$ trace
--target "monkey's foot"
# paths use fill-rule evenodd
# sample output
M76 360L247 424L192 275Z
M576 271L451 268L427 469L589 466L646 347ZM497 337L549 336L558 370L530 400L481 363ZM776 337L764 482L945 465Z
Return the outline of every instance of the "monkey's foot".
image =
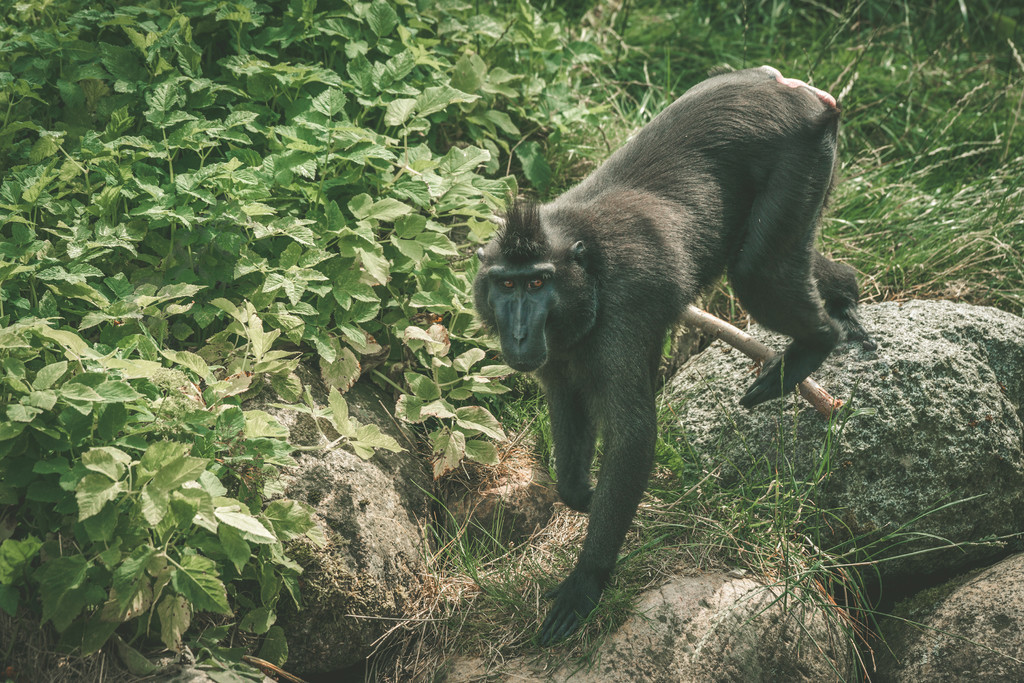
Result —
M558 586L545 594L545 598L554 598L555 602L542 624L538 640L542 646L547 646L572 634L596 607L603 590L603 582L594 576L574 571Z
M750 408L766 401L783 396L795 389L797 385L817 369L832 350L820 350L812 349L794 342L787 349L784 354L774 357L765 363L760 374L740 400L740 405Z

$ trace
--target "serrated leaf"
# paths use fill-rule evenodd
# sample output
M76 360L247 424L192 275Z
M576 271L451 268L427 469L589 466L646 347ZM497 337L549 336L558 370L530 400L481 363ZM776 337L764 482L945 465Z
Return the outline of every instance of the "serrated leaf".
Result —
M132 462L132 458L126 453L115 447L96 447L85 452L82 456L82 463L86 469L106 475L111 480L119 480L124 472L126 466Z
M456 357L453 361L453 367L459 371L465 373L474 365L485 358L486 354L483 349L477 348L473 348Z
M417 373L407 372L404 375L406 382L413 394L419 399L425 402L434 400L440 397L440 390L431 378Z
M263 643L259 652L259 657L268 661L278 666L282 666L287 662L288 656L288 649L287 640L284 631L280 626L274 625L268 631L263 639Z
M484 408L479 406L467 406L456 409L456 424L464 429L480 432L493 439L501 440L505 439L505 435L498 420L488 411Z
M343 392L347 392L359 377L361 371L361 367L357 358L350 348L344 346L333 363L328 363L322 358L320 362L321 375L325 383L330 387L334 387Z
M349 417L348 405L337 388L331 387L329 392L328 403L334 425L339 434L346 437L350 437L355 433Z
M79 522L99 513L105 504L110 501L115 500L124 487L121 482L112 480L103 474L92 473L84 476L76 486L76 498L79 510Z
M136 676L149 676L156 673L160 668L148 659L137 650L129 645L119 636L115 635L114 640L118 655L121 660L127 668L129 672ZM178 647L174 645L174 650Z
M164 645L172 651L180 651L183 635L191 623L191 611L188 601L181 595L166 595L157 606L157 613L160 619L160 638Z
M238 506L220 507L215 509L215 515L218 521L239 531L243 539L255 543L275 543L278 539L255 518Z
M309 505L300 501L279 499L268 504L261 516L271 524L278 537L284 540L290 540L303 536L309 536L309 532L316 526L312 516L313 512Z
M399 126L404 124L412 114L416 106L416 100L411 98L398 98L388 103L385 113L384 120L385 124L389 126Z
M117 380L108 380L96 386L95 389L96 393L101 396L103 400L110 402L124 402L135 401L143 396L134 390L130 385L123 381Z
M499 460L497 447L491 442L477 439L467 440L466 447L466 453L468 458L476 462L483 464L491 465L496 464Z
M262 437L278 439L287 439L289 435L289 430L274 417L264 411L258 410L244 411L245 421L245 436L248 438L257 438Z
M276 620L276 615L274 611L266 607L259 607L248 612L239 624L239 629L262 635L267 632Z
M25 539L20 540L11 538L5 539L0 546L0 584L12 584L23 572L27 572L32 561L42 546L42 541L29 534Z
M439 457L433 462L433 474L435 479L456 468L466 455L466 442L465 435L460 432L444 431L436 443L436 452L439 452Z
M312 99L312 108L330 119L343 110L346 100L344 92L339 88L328 88Z
M376 449L382 449L397 453L403 449L394 438L382 432L377 424L368 423L357 428L354 439L361 446Z
M419 116L426 116L443 110L452 104L463 102L471 102L477 100L478 96L460 91L448 85L427 87L416 99L416 110Z
M224 585L216 574L216 565L211 559L198 555L184 555L177 566L172 572L172 584L175 590L191 602L196 610L216 612L222 614L231 614Z
M209 381L213 377L210 368L204 359L200 356L194 353L187 351L178 351L167 349L161 349L162 355L176 364L184 367L190 370L203 381Z
M367 21L371 29L378 38L388 35L395 29L398 24L398 16L391 4L383 0L375 0L370 6L367 12Z
M80 613L89 598L83 585L89 564L85 557L78 555L53 558L44 563L37 572L36 577L40 585L39 593L42 603L42 621L51 620L59 631L64 631Z
M243 538L241 532L227 525L218 525L217 534L220 541L222 549L239 574L242 572L244 567L248 563L252 553L248 544Z

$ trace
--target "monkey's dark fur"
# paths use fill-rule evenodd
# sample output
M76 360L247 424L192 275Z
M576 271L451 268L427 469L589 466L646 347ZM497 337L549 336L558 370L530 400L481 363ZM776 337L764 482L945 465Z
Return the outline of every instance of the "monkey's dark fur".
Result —
M656 371L665 334L687 305L726 269L738 298L759 323L794 338L783 354L767 364L740 402L749 407L788 392L815 370L844 336L874 347L856 316L858 293L854 269L828 260L813 248L817 225L835 174L839 111L832 97L764 67L715 76L695 86L662 112L582 183L546 205L514 203L498 236L479 253L481 265L475 284L475 303L483 323L499 334L505 360L515 369L536 372L549 403L559 494L571 509L590 512L590 524L577 567L554 592L555 602L540 631L543 645L567 636L595 608L652 470L656 432ZM597 490L590 489L589 472L599 428L604 437L604 455Z

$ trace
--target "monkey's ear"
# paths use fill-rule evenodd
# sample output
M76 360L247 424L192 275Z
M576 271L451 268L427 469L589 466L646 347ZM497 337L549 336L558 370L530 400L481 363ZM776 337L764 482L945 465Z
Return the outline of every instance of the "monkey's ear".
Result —
M576 241L570 249L570 253L574 261L581 265L585 265L586 255L586 247L582 241Z
M481 262L484 260L484 249L483 247L479 247L476 252L476 254L478 258Z

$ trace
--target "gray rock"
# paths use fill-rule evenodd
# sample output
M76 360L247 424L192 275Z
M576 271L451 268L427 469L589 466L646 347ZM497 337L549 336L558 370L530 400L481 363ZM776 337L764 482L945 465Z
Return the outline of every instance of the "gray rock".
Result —
M780 589L766 587L750 579L717 573L694 576L676 575L665 584L641 596L634 614L616 631L606 637L587 665L574 662L549 669L542 660L531 658L492 663L479 659L455 659L439 678L450 683L467 683L471 681L547 681L580 683L661 682L694 683L712 681L746 683L789 681L817 682L849 678L853 673L853 655L836 621L837 612L791 594L779 601Z
M877 649L880 655L877 673L873 679L879 683L915 683L922 681L937 683L965 681L1014 682L1024 681L1024 554L1018 554L982 571L958 578L942 586L922 592L899 604L894 611L896 617L882 621L886 645Z
M913 555L917 551L953 543L967 544L1024 532L1024 319L996 309L937 301L918 301L905 304L887 303L862 307L862 321L879 343L879 350L869 353L856 344L843 345L814 375L816 380L847 405L837 422L829 424L796 394L746 411L737 402L755 376L749 360L718 342L691 360L672 380L666 392L689 444L710 469L722 467L722 477L796 478L805 482L822 480L814 494L819 506L836 511L820 544L831 545L857 538L860 547L899 530L923 535L887 539L869 549L874 558L891 558L877 566L883 577L906 578L954 572L980 564L1000 551L987 543ZM774 348L782 349L786 340L760 330L753 333Z
M420 591L427 553L423 528L428 517L432 481L426 463L410 450L394 453L379 451L365 462L342 446L331 449L307 451L297 456L300 466L286 477L286 497L310 503L327 539L327 548L319 548L305 541L292 544L288 553L305 568L300 580L304 609L296 611L288 598L281 598L278 622L286 634L288 649L287 669L300 675L332 672L361 662L373 651L373 643L394 624L394 619L408 616L406 611ZM351 416L363 423L373 422L402 444L410 443L384 408L392 402L370 385L359 382L345 394ZM293 444L323 446L326 442L309 416L256 403L258 407L272 414L290 430L290 439ZM304 370L302 378L319 404L326 405L326 393L316 374Z

